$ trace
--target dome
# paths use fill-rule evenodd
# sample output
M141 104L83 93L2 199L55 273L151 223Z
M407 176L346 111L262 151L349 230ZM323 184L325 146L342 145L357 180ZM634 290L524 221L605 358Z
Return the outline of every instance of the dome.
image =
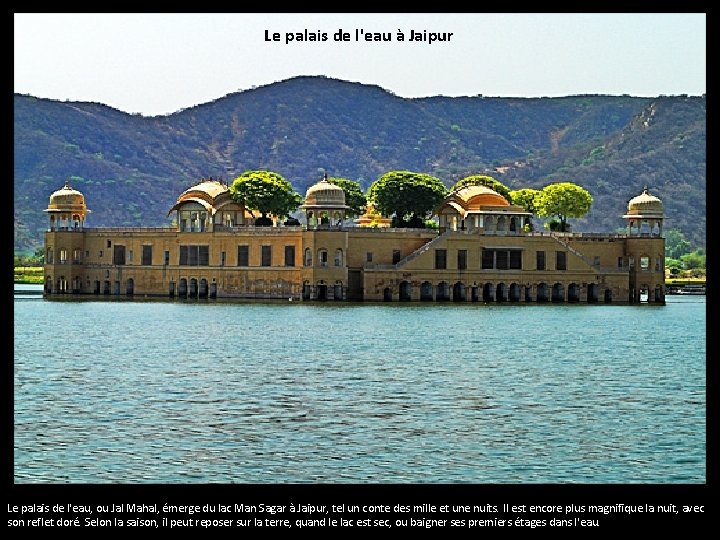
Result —
M168 215L174 211L178 210L183 203L189 203L193 202L202 206L209 212L214 215L219 207L229 203L234 202L230 193L229 187L221 181L210 178L207 180L203 179L198 183L185 190L177 199L175 205L168 211Z
M453 195L463 201L468 209L475 209L486 206L510 206L510 203L500 194L488 187L480 185L469 185L454 192Z
M178 201L193 195L207 195L210 200L211 200L224 193L229 192L229 188L219 180L203 180L199 183L189 188L182 193L178 199Z
M304 203L300 208L346 209L348 208L345 203L345 194L342 188L327 181L324 177L322 180L308 188L306 194Z
M641 194L631 199L628 204L626 217L662 217L664 210L663 202L658 198L650 194L646 186Z
M71 188L67 181L64 186L51 194L48 207L45 211L66 212L86 212L86 205L84 196L81 192Z

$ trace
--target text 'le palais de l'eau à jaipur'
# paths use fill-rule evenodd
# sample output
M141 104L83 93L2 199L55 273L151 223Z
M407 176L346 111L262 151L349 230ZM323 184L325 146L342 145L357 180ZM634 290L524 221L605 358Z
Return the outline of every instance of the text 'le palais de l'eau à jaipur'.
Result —
M361 42L421 42L429 44L443 42L450 42L454 32L433 32L425 30L412 30L408 33L399 29L395 32L372 32L357 28L353 31L344 31L340 29L332 34L318 30L314 31L307 30L292 32L275 32L265 29L264 38L267 42L284 42L285 44L296 43L333 41L338 42L348 42L352 41Z

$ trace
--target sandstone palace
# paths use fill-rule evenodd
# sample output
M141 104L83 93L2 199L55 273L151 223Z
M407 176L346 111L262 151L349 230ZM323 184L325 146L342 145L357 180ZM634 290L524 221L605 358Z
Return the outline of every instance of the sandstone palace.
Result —
M525 225L532 215L486 186L469 186L451 193L434 211L438 229L390 228L388 220L369 212L356 221L346 221L345 192L324 179L309 187L301 207L306 223L290 225L275 221L273 227L252 226L250 213L232 197L227 184L204 179L181 194L167 214L173 217L172 227L87 227L88 210L84 194L67 185L51 194L46 211L50 222L45 237L45 297L68 294L119 297L164 297L188 299L274 299L305 301L443 301L466 302L665 303L664 267L663 203L645 190L627 203L624 233L550 232L527 232Z

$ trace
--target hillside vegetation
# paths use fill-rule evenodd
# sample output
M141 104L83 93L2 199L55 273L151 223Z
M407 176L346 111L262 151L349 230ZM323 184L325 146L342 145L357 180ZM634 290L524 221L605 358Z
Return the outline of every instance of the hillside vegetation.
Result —
M325 168L330 176L359 180L364 189L388 170L409 170L435 175L448 186L470 174L489 174L513 190L525 187L540 188L551 182L570 181L585 187L595 199L590 214L573 223L573 230L613 231L623 227L627 201L646 186L666 204L666 228L677 228L696 246L705 247L706 133L706 97L669 96L656 98L592 95L546 98L439 97L410 99L398 97L380 87L321 77L298 77L233 94L165 116L151 117L128 114L101 104L50 100L15 94L14 99L14 140L15 251L34 251L42 242L48 197L66 181L85 194L90 213L87 226L155 226L169 223L167 213L181 192L204 176L229 181L246 170L266 169L281 173L301 194L322 176L318 169Z

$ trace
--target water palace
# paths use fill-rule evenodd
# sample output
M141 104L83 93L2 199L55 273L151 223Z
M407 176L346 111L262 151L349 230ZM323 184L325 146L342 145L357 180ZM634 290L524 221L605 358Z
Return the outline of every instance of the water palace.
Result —
M45 234L44 296L64 294L191 298L284 299L304 301L442 301L470 302L665 303L663 216L663 202L645 190L627 203L626 233L526 232L524 226L532 215L485 186L469 186L452 193L434 210L439 229L389 228L390 220L370 211L351 224L345 221L346 206L344 190L323 179L308 188L301 208L307 222L292 226L276 222L270 227L255 227L251 213L231 196L228 186L219 181L204 179L181 194L167 214L174 216L173 227L88 227L85 222L89 212L84 195L68 184L51 194L47 209L49 227Z

